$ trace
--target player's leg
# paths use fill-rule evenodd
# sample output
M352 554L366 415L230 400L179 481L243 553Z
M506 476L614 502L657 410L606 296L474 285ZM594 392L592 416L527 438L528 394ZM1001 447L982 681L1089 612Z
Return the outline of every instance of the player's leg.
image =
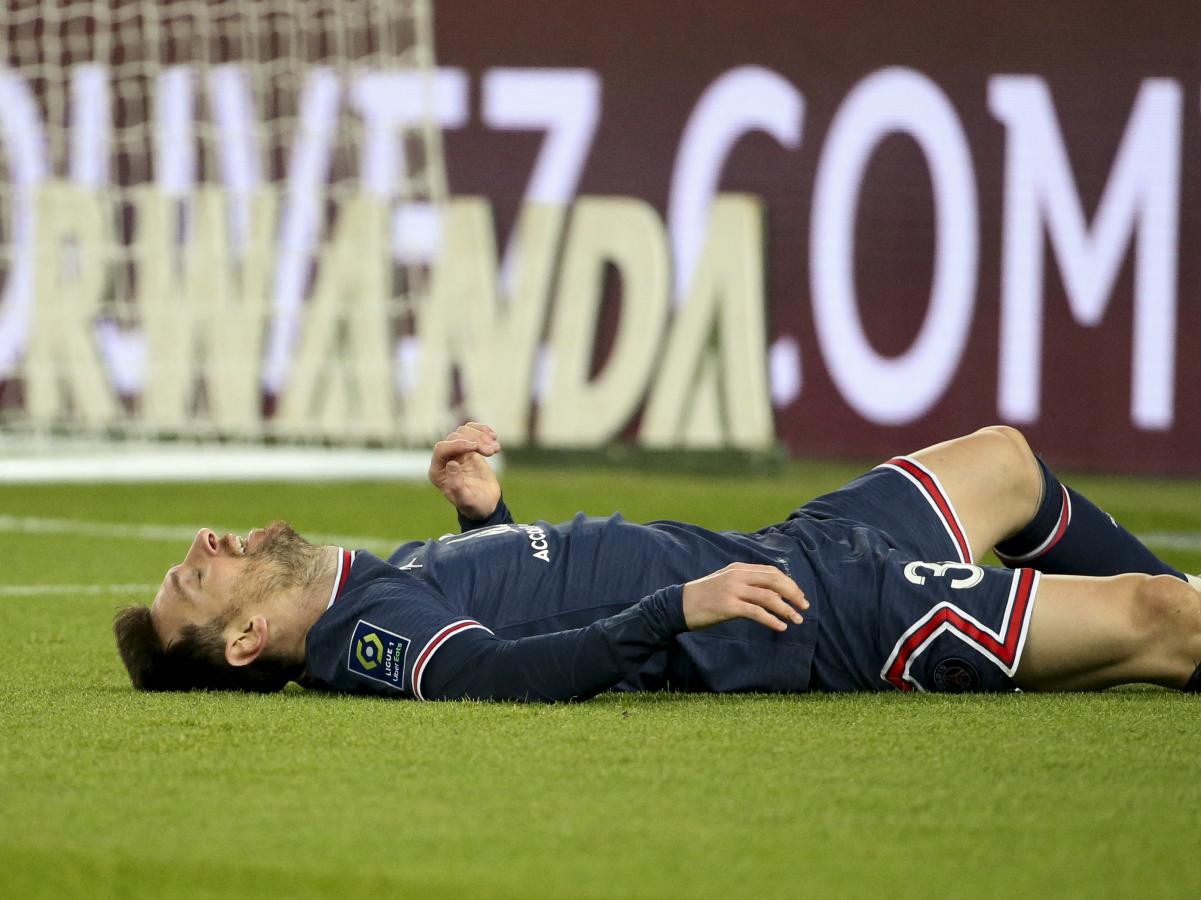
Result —
M1129 574L1103 578L1046 575L1041 578L1024 649L1013 681L1025 690L1095 690L1123 683L1144 682L1180 689L1201 690L1201 595L1179 579L1162 575Z
M951 503L971 547L973 559L980 559L998 543L1017 532L1033 519L1040 505L1042 486L1036 460L1018 431L1004 426L990 426L968 435L939 443L910 454L908 458L917 462L935 477L942 492Z
M1135 572L1172 575L1180 579L1185 576L1162 561L1108 515L1077 492L1062 485L1046 465L1034 454L1019 431L1008 426L990 426L974 433L926 448L908 456L934 475L957 514L976 560L993 547L1006 565L1031 567L1052 574L1107 575Z

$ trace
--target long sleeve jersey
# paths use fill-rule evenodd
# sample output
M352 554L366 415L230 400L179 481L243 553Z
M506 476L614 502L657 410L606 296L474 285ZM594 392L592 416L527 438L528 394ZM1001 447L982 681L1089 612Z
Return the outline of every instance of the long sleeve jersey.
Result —
M817 603L803 622L779 634L747 620L736 620L696 633L687 631L682 606L682 585L737 561L776 565L809 591L812 580L806 547L814 539L792 522L750 534L711 531L679 522L628 523L619 515L596 519L580 515L565 524L515 524L502 504L487 522L462 522L472 530L430 541L405 543L385 561L363 551L342 551L335 597L307 636L305 685L332 690L422 699L470 698L553 701L588 697L609 688L705 691L799 691L807 687L818 620Z

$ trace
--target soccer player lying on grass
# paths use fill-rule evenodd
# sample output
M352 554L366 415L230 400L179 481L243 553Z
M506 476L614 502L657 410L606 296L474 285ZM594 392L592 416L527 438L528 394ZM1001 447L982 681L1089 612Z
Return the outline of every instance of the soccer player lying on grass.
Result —
M242 538L201 529L182 562L169 570L151 608L136 605L117 614L117 645L135 687L151 690L209 689L278 690L291 679L313 688L424 699L566 700L614 688L698 691L911 691L1093 690L1132 681L1193 691L1201 687L1201 593L1089 501L1061 484L1015 429L997 426L890 460L845 487L801 506L787 520L752 533L715 532L679 522L627 523L619 516L574 519L566 524L514 524L486 458L501 449L493 429L471 422L435 446L429 477L458 511L463 533L400 546L385 562L363 551L311 545L279 521ZM974 562L993 548L1009 568L981 567Z

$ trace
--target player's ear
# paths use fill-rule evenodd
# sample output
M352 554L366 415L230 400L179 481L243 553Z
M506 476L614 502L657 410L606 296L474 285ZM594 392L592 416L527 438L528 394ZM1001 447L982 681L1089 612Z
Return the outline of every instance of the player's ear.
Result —
M228 635L224 657L231 666L239 667L247 665L255 660L267 646L269 634L269 626L266 618L262 616L255 616L250 618L243 629Z

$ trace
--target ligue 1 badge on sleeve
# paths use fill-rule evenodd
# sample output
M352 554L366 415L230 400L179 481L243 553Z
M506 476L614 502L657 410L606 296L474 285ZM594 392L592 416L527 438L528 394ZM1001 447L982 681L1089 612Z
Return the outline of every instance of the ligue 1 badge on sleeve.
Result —
M347 666L350 671L360 676L383 683L398 690L403 690L405 666L410 640L364 620L359 620L355 628L348 651Z

